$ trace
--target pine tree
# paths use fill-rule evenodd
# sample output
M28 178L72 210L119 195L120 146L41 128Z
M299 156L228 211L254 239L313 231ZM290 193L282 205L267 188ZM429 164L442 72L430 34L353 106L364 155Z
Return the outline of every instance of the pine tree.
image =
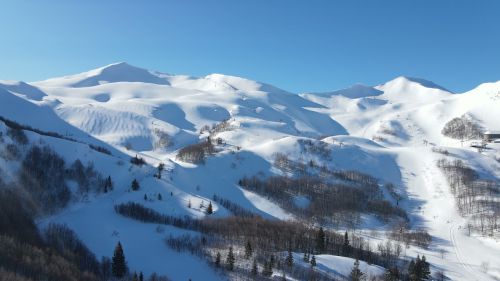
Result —
M252 276L256 276L258 273L258 268L256 259L253 260L252 268L251 272Z
M106 192L113 190L113 183L110 176L107 176L109 177L105 180L104 187L104 193L108 193Z
M384 276L384 281L396 281L400 280L400 276L399 271L397 267L392 267L394 268L388 268L385 273Z
M273 272L271 262L269 261L265 261L264 266L262 271L262 275L268 277L272 276Z
M346 231L344 235L344 241L342 245L342 255L345 256L349 256L350 252L350 248L351 248L347 231Z
M424 280L429 280L431 276L430 267L429 263L426 260L425 255L423 255L421 259L421 279Z
M144 281L144 278L142 270L139 275L139 281Z
M246 259L250 258L253 254L253 250L251 244L249 240L248 239L245 245L245 257Z
M231 271L234 270L235 258L233 251L233 247L230 247L229 250L226 260L226 265L227 269Z
M359 281L364 280L364 274L359 268L359 261L357 258L354 263L354 265L349 276L350 280L353 281Z
M311 267L315 267L317 265L315 255L313 255L310 261Z
M162 201L162 197L161 193L158 193L157 199L160 201Z
M412 260L409 265L408 270L409 276L411 281L415 281L428 280L430 277L430 273L429 264L426 260L425 256L422 256L422 258L418 255L415 261Z
M288 253L285 261L288 267L292 267L293 265L294 260L293 259L292 249L290 245L291 245L291 243L289 244Z
M409 277L411 281L415 281L418 280L418 275L416 271L416 265L414 260L411 260L408 266L408 271Z
M138 278L138 276L136 272L134 272L133 276L132 281L139 281Z
M192 207L190 198L188 201L188 203L187 207L190 208Z
M304 262L309 262L309 258L306 252L304 252L303 259Z
M217 252L216 254L215 265L218 269L219 268L221 263L221 256L220 252Z
M135 191L139 190L140 186L138 181L135 179L132 181L131 188L134 192Z
M325 249L325 233L322 227L321 226L317 234L316 243L316 249L319 254L323 253Z
M117 245L115 248L114 253L112 259L112 270L113 276L118 277L116 278L121 278L126 275L127 270L127 266L124 255L122 246L120 242L119 241Z
M160 179L161 179L161 173L164 169L164 165L165 167L164 163L159 163L157 167L158 172L157 173L157 178Z
M145 193L144 195L144 200L147 201L148 199L147 195Z
M212 204L210 201L209 204L206 210L206 213L210 215L211 214L213 213L213 209Z

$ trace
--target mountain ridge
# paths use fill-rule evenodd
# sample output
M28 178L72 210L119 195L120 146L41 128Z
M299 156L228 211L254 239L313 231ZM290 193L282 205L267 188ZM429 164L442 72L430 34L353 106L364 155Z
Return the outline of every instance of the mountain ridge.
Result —
M265 92L271 88L278 89L284 92L290 92L270 84L237 76L218 73L214 73L199 77L184 75L167 74L156 70L150 70L132 65L125 61L113 63L77 74L67 75L59 77L55 77L44 80L25 83L35 86L43 86L86 87L98 85L102 83L125 82L139 82L156 84L161 85L171 85L172 81L181 80L179 81L205 79L217 82L224 82L229 85L231 81L249 85L255 89L262 88ZM360 83L356 83L346 88L331 91L321 92L311 92L293 93L297 94L336 95L342 95L347 97L356 98L371 96L376 96L380 93L376 90L387 85L401 83L413 83L429 89L437 89L446 92L455 93L440 85L432 81L415 77L402 75L395 78L377 85L370 86ZM464 92L468 92L484 84L494 84L500 82L500 81L486 82L482 83L470 90ZM174 84L179 84L179 82L174 82Z

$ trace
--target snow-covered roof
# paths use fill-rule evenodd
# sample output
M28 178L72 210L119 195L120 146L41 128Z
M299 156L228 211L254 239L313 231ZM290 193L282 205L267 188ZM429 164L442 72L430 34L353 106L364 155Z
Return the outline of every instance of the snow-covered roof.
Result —
M496 134L494 135L500 134L500 131L487 131L483 134L487 135L491 135Z

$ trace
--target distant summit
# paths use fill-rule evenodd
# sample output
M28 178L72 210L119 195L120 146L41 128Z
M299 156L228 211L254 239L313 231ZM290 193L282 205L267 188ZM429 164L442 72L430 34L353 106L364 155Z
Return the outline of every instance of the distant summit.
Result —
M125 62L119 62L78 74L51 79L34 83L35 84L43 86L53 86L76 87L90 87L108 83L123 82L138 82L165 85L169 85L169 83L166 79L151 71L133 66Z
M426 88L435 89L452 93L452 92L445 88L431 81L419 78L404 76L400 76L396 78L383 84L383 85L394 84L405 84L414 83Z

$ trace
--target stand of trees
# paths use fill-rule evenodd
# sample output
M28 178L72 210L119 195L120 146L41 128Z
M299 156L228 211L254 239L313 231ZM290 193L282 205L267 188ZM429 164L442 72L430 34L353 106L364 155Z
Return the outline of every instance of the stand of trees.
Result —
M432 237L428 233L426 230L422 229L410 230L406 224L400 224L394 226L389 235L390 238L394 240L408 245L412 244L424 248L428 248L432 241Z
M372 250L371 246L363 237L352 236L346 239L346 234L342 235L329 231L310 227L300 222L267 220L260 217L249 217L207 218L202 220L192 219L188 217L180 218L161 214L156 211L133 202L115 205L115 211L122 215L145 222L164 224L200 232L211 237L216 237L223 240L225 244L229 243L245 245L249 241L252 246L253 252L284 252L288 251L338 255L355 258L383 266L393 262L395 257L387 258ZM216 238L204 242L205 247L210 241L216 241ZM174 246L181 249L185 246ZM194 250L198 245L193 246Z
M299 139L298 142L304 152L305 153L311 155L316 155L324 160L331 160L331 155L332 151L327 143L323 142L324 141L305 139Z
M155 150L159 149L163 149L171 146L174 144L170 135L168 135L168 133L161 130L157 128L156 127L153 131L155 137L155 141L153 146Z
M441 132L442 134L451 138L463 140L474 139L478 139L482 138L482 130L480 126L475 123L473 119L465 115L455 118L446 123Z
M43 147L33 146L28 152L24 160L22 161L19 176L19 182L33 198L42 210L48 212L52 212L60 208L65 207L71 197L71 193L65 182L66 176L65 161L52 150L48 147Z
M466 227L471 231L476 231L484 235L492 235L500 231L500 182L489 180L481 180L477 172L468 166L461 160L455 160L451 161L444 159L440 159L437 164L445 174L450 185L451 191L455 197L459 212L464 216L469 216L469 223Z
M359 213L373 213L385 220L396 217L404 220L408 219L405 211L384 199L378 184L374 184L370 177L352 176L356 173L348 173L342 174L345 179L356 179L353 185L333 183L309 176L301 177L297 179L280 176L274 176L262 181L259 177L244 178L239 181L239 185L244 188L251 191L267 197L278 203L282 207L288 211L307 219L315 218L321 222L328 220L336 225L347 225L354 227L359 218ZM310 200L307 206L297 206L294 200L294 198L299 196L305 197Z
M139 166L141 166L147 163L145 161L143 158L136 155L130 159L131 164Z
M72 280L95 281L100 280L101 272L98 263L90 252L73 233L62 226L51 226L42 236L33 222L34 209L30 207L32 202L24 197L19 188L0 187L0 276L12 281L31 280Z
M20 124L16 122L0 116L0 121L4 122L5 125L9 128L7 133L12 137L15 142L22 145L26 145L28 143L28 139L24 132L25 131L30 131L41 135L71 141L71 142L84 143L74 139L60 134L55 132L50 132L30 127L30 126ZM111 152L106 148L98 145L88 144L90 148L104 154L111 155Z
M187 162L192 163L203 163L207 155L213 154L215 151L215 149L209 137L205 142L189 145L179 150L177 155L177 159Z
M214 193L213 198L214 202L216 202L231 212L233 215L241 217L252 217L256 216L255 214L243 208L230 200L221 197L215 194Z
M92 162L86 166L78 159L68 168L66 168L66 162L57 153L47 146L42 147L36 146L31 146L21 164L18 179L19 184L29 193L33 200L43 212L50 213L66 206L72 196L65 180L74 180L78 185L78 195L83 196L90 192L99 192L104 191L106 185L109 184L94 168Z
M94 169L93 163L90 163L86 166L78 159L73 162L70 168L66 172L68 180L69 178L77 182L79 187L78 191L82 194L85 194L92 191L95 192L106 191L112 189L112 183L110 177L104 179L101 174Z

